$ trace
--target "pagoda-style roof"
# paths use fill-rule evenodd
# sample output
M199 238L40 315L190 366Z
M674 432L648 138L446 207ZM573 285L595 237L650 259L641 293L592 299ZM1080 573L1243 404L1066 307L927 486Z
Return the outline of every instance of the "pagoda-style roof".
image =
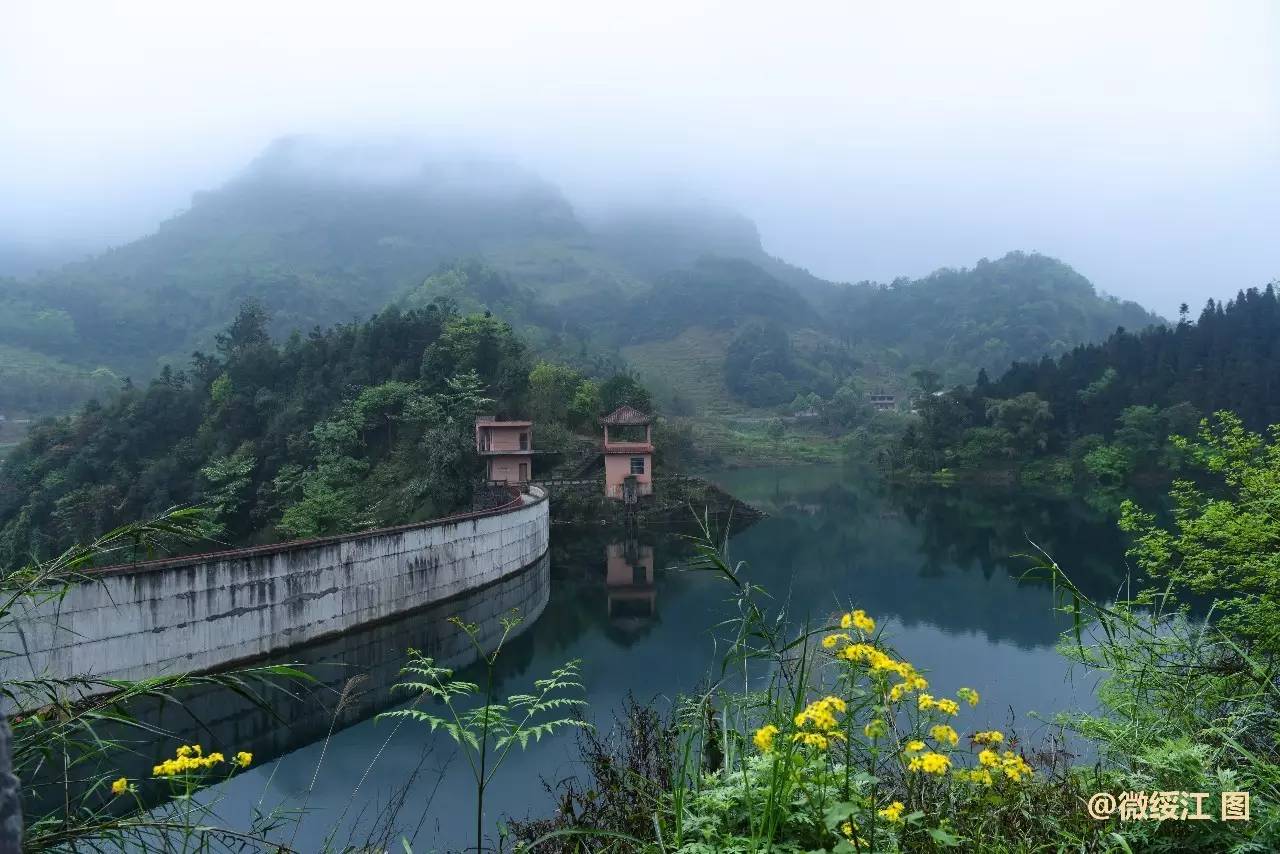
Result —
M600 424L610 426L641 426L653 423L653 417L639 411L628 405L623 405L599 420Z

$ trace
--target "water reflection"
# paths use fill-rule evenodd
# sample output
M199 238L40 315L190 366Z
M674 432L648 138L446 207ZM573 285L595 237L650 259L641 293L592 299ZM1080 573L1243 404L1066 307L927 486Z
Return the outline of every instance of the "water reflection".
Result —
M1123 539L1106 513L1068 499L1006 491L885 489L870 478L815 467L729 472L716 477L721 486L771 514L731 537L730 558L748 562L747 572L798 620L819 620L853 600L883 621L900 653L925 669L940 694L968 685L981 691L985 703L964 715L964 727L1005 727L1013 716L1021 733L1035 738L1030 710L1048 713L1090 700L1090 682L1074 683L1054 646L1066 622L1056 619L1049 587L1021 582L1032 540L1058 559L1091 594L1107 596L1123 574ZM712 574L684 571L692 552L688 541L669 531L558 527L553 531L549 565L537 568L535 589L511 594L536 621L505 647L496 673L500 695L520 691L567 659L581 658L592 719L605 727L628 693L661 706L705 681L718 654L713 627L734 613L727 585ZM390 737L388 727L365 719L389 703L385 690L411 644L444 658L453 648L445 620L455 607L416 620L354 657L367 641L353 638L307 659L318 664L336 658L348 665L326 682L324 710L290 706L275 723L226 699L210 698L205 714L224 727L216 741L239 748L242 739L259 740L255 752L282 757L235 778L223 791L222 816L234 823L257 809L306 804L320 816L374 812L408 780L406 834L417 849L455 850L467 846L473 800L461 759L419 779L424 748L435 747L441 761L451 753L446 740L410 726ZM554 806L540 785L578 772L573 737L555 737L525 754L512 754L490 791L491 825L505 815L543 814ZM338 689L352 672L370 671L362 706L343 714L340 730L326 746L322 741ZM495 587L466 606L490 617L513 605ZM313 819L295 840L302 851L319 847L329 823ZM352 788L372 764L375 784ZM316 790L308 792L317 765L323 764Z
M607 599L607 613L612 627L624 633L634 635L650 627L656 618L656 587L654 575L654 548L650 545L641 545L637 539L631 538L621 542L609 543L605 548Z
M474 643L450 618L457 617L478 627L478 643L485 651L492 650L503 633L500 618L516 608L523 619L514 634L529 630L542 614L550 597L550 559L548 554L529 567L478 591L351 632L296 648L252 664L295 664L311 677L310 681L275 680L249 683L252 692L239 693L211 685L176 693L172 701L147 700L130 708L149 731L144 739L135 728L101 729L98 735L118 740L132 749L113 765L112 773L136 779L148 779L152 766L183 744L197 744L229 755L242 749L254 754L256 763L268 762L367 719L405 699L390 694L409 647L420 650L444 666L461 670L478 658ZM60 783L32 781L24 788L28 798L62 797ZM159 791L157 787L144 787L143 794Z

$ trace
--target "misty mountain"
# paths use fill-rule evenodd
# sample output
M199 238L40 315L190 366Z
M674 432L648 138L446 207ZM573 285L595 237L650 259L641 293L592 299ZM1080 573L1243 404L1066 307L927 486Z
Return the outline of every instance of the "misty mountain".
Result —
M469 309L489 309L513 322L543 352L600 372L615 370L625 358L669 400L682 396L697 407L734 411L746 405L774 405L799 393L830 394L859 368L874 383L896 383L910 370L930 366L954 381L1104 337L1120 325L1136 328L1158 320L1137 306L1100 298L1085 279L1053 259L1017 254L967 270L940 272L914 283L836 285L768 255L752 222L731 212L686 206L623 209L585 221L556 187L512 165L375 144L339 145L292 137L275 143L226 186L196 195L188 209L161 224L154 234L53 272L4 283L0 295L0 346L21 347L27 378L14 385L0 372L0 407L58 412L102 387L102 378L146 380L167 364L183 367L194 350L206 350L244 301L254 299L268 312L274 337L370 316L392 302L420 306L442 296ZM31 393L43 359L49 363L52 392ZM743 364L725 365L731 350Z
M1079 344L1103 340L1120 328L1136 331L1164 321L1134 302L1100 296L1088 279L1060 260L1033 253L1012 252L994 261L983 259L969 269L943 269L919 280L901 279L887 285L868 283L831 291L825 311L838 335L864 349L893 352L904 367L906 362L935 371L952 382L970 382L983 369L996 374L1013 362L1062 355Z

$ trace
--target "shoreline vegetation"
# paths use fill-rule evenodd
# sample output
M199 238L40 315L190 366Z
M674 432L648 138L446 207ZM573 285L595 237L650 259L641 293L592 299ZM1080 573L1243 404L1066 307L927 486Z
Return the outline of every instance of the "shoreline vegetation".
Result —
M1135 537L1130 555L1146 580L1117 602L1092 601L1071 581L1071 570L1043 555L1037 570L1056 587L1059 605L1073 620L1059 647L1067 661L1102 674L1097 712L1061 708L1052 722L1063 738L1085 739L1097 761L1075 766L1060 739L1032 742L1015 728L975 731L964 725L965 709L991 700L965 688L948 697L931 692L928 661L906 662L872 615L850 605L822 625L796 625L752 579L750 567L731 563L710 515L701 517L690 567L720 579L738 617L714 629L721 651L708 666L705 684L666 708L632 702L618 713L619 727L606 733L583 727L576 661L553 671L530 692L500 700L491 692L412 652L399 688L412 702L397 724L455 740L476 758L477 805L510 749L535 749L542 733L578 726L586 776L556 788L560 809L551 817L494 824L478 810L476 850L685 852L740 851L1167 851L1272 850L1280 841L1280 748L1275 737L1279 704L1275 546L1280 543L1280 523L1269 510L1280 497L1280 426L1257 435L1223 412L1178 446L1195 467L1218 480L1207 490L1179 480L1170 494L1177 511L1169 524L1128 500L1120 524ZM99 720L128 724L128 698L168 693L173 679L121 687L123 697L86 708L56 701L67 689L34 681L4 691L49 691L47 711L13 718L14 769L21 776L49 763L72 770L82 785L74 802L28 819L28 850L71 850L102 843L134 850L294 850L288 841L304 813L258 816L249 830L222 830L202 788L253 763L236 745L189 745L143 780L103 772L119 745L88 738ZM167 538L197 533L189 520L164 520L129 528L6 579L9 596L58 595L59 585L103 550L161 546ZM335 826L327 851L414 850L401 837L414 805L393 801L370 841L342 842ZM1178 821L1190 791L1214 798L1250 792L1250 820ZM1085 806L1098 793L1144 793L1140 813L1091 817ZM168 792L162 805L145 813L120 808L147 789ZM266 674L257 690L271 690L272 680L307 679L305 672ZM1213 599L1205 617L1186 604L1197 597ZM480 649L490 671L503 647ZM1150 799L1172 798L1170 815ZM247 686L244 675L214 676Z
M968 386L942 391L940 374L919 369L909 412L875 412L863 387L816 399L802 392L810 369L790 356L792 401L752 418L670 416L656 425L658 492L630 516L585 483L597 456L596 418L620 405L659 410L646 384L608 360L570 365L530 349L510 324L441 299L274 344L265 311L248 303L209 354L71 417L42 423L5 459L0 504L0 559L7 568L0 620L13 621L21 597L58 597L83 569L112 556L171 553L214 538L239 545L354 531L446 514L475 500L478 464L472 432L477 413L528 416L547 459L557 522L671 524L700 513L693 565L723 582L738 619L710 628L721 645L703 684L666 708L634 703L618 712L618 730L604 734L584 726L576 661L554 670L529 693L499 698L490 683L469 682L420 652L409 652L400 691L412 713L394 715L391 733L422 725L424 744L449 737L471 758L476 788L475 850L672 852L1077 851L1251 851L1280 847L1280 603L1280 521L1280 427L1269 384L1280 348L1280 305L1270 287L1206 309L1197 322L1127 333ZM1057 739L1033 742L1014 729L969 731L963 710L982 701L975 692L933 695L927 661L906 662L851 591L831 591L845 606L827 626L798 625L729 557L717 524L748 521L760 512L692 473L718 464L869 462L889 481L965 484L998 481L1084 490L1119 516L1136 570L1114 602L1090 599L1048 554L1037 565L1073 622L1060 645L1065 660L1102 675L1098 711L1056 710ZM190 744L137 779L112 772L112 758L126 745L96 736L103 723L147 733L130 703L168 700L188 680L215 680L252 698L308 679L305 671L286 668L119 683L108 701L76 702L80 680L7 682L0 691L41 711L12 717L13 768L21 780L61 769L41 813L26 816L28 850L291 850L307 810L256 815L238 830L223 829L209 786L253 764L241 745ZM484 815L484 795L511 749L536 749L542 734L579 728L586 776L554 791L561 810L547 818L497 823ZM1084 807L1097 792L1174 795L1247 792L1255 799L1249 822L1090 818ZM411 850L407 781L385 805L367 840L335 822L325 851ZM785 335L734 344L735 383L758 397L768 385L760 341L786 349ZM1137 486L1168 483L1169 516L1134 503ZM1094 765L1074 765L1064 739L1085 740ZM490 675L504 646L476 646Z

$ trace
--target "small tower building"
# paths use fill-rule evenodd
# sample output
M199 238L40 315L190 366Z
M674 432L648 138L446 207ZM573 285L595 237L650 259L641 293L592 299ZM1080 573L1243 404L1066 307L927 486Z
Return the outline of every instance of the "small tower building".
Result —
M605 468L605 494L607 498L633 503L638 497L651 495L653 490L652 454L653 450L651 429L653 417L624 404L599 421L604 428L603 449Z

